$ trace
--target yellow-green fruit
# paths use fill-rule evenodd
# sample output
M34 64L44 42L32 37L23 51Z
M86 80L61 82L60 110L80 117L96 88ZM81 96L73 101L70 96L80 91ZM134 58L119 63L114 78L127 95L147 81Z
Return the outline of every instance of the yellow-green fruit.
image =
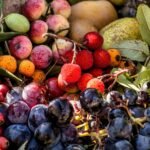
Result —
M72 5L71 12L71 16L69 17L70 25L70 32L69 37L74 40L80 42L86 33L97 30L99 31L100 29L118 18L116 10L112 4L108 1L104 0L100 0L94 1L90 0L88 1L82 1L76 4Z
M123 19L119 19L111 23L100 30L100 34L102 35L104 39L103 48L106 49L112 48L113 44L115 44L120 41L124 40L141 39L141 37L139 29L139 25L136 19L134 18L121 18Z
M12 13L8 15L5 17L5 22L8 28L9 28L13 31L25 33L29 31L30 27L30 24L27 18L24 16L20 14L16 13Z
M119 6L124 4L128 1L126 0L108 0L111 2L116 5L120 5Z

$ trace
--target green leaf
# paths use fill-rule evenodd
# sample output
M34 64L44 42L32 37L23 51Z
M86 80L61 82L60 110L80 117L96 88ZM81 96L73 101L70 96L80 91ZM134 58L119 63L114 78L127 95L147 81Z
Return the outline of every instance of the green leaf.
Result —
M139 23L139 27L142 38L142 39L150 45L150 9L147 5L143 4L140 4L138 7L136 17Z
M126 74L127 73L119 75L117 80L118 84L122 85L124 87L129 88L134 90L139 91L139 89L134 83L129 80ZM117 68L113 68L111 71L111 73L113 73L119 69Z
M139 88L137 86L127 79L127 78L123 73L121 76L120 74L117 80L118 83L123 86L134 90L139 91Z
M141 85L145 82L148 81L150 81L150 69L144 69L144 71L140 72L137 77L134 83L137 85Z
M0 67L0 76L7 77L14 80L18 82L23 82L23 81L12 73L10 71L6 70L5 69Z
M0 32L0 42L11 39L13 37L19 35L23 34L22 33L16 32Z
M0 9L4 8L3 7L3 0L0 0Z
M118 49L121 53L121 55L134 61L143 62L144 62L147 57L149 54L149 48L146 42L144 42L140 40L124 40L122 41L121 41L113 45L112 48L114 48Z

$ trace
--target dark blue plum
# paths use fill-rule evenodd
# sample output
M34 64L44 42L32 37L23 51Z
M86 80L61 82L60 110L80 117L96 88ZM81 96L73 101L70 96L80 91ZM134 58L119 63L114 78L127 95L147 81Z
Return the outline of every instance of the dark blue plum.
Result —
M37 142L37 140L33 137L28 143L26 147L26 150L42 150L43 149L41 145Z
M8 119L11 123L25 123L27 122L30 111L30 109L28 105L23 101L18 101L13 103L8 107L7 111L7 115Z
M39 104L33 107L32 108L29 115L28 121L28 125L30 129L30 130L34 132L37 127L41 124L48 121L47 114L47 106L42 104Z
M45 146L43 150L65 150L65 149L62 143L60 142L58 142L58 143L54 145L50 144Z
M35 138L42 144L51 144L53 145L58 143L60 139L61 135L60 137L60 130L56 128L53 127L51 123L47 122L46 122L44 123L43 123L37 127L34 133Z
M14 124L9 126L5 129L4 134L4 136L10 141L10 145L14 147L15 148L17 148L21 146L25 141L29 141L31 137L31 133L28 127L26 126L28 125L20 124Z

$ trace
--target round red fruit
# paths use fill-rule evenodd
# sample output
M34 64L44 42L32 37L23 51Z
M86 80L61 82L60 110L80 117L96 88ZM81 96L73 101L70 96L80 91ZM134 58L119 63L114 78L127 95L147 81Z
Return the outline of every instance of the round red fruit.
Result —
M110 61L111 61L109 53L105 50L100 49L96 49L98 50L94 51L93 57L94 59L94 65L99 68L106 68L110 65Z
M89 32L84 36L83 41L83 45L84 45L88 48L92 50L95 50L102 47L103 41L104 41L102 36L97 32Z
M79 80L77 84L79 89L82 91L84 91L86 88L88 81L92 79L94 77L89 73L84 73Z
M71 83L75 83L80 79L81 75L81 67L77 64L75 64L67 63L63 65L61 69L61 73L63 81L64 83L65 81L66 85Z
M102 80L101 82L101 80L97 78L92 78L94 79L89 80L87 84L86 88L93 88L97 89L100 93L104 93L105 89L105 85L104 84Z

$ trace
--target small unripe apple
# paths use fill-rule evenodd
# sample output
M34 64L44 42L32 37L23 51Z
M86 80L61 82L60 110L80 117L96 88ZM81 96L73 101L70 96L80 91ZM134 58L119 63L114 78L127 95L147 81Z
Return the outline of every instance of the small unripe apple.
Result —
M67 0L53 0L51 3L51 7L53 11L55 14L59 14L65 17L66 18L68 18L71 14L71 7Z
M27 0L24 5L23 4L22 11L23 15L27 17L30 21L33 21L39 19L42 15L43 14L44 14L47 8L47 5L45 0Z
M54 32L55 33L62 36L66 36L68 32L68 30L70 26L68 20L64 17L60 15L49 15L46 21L48 25L48 28Z
M46 24L47 23L41 20L37 20L35 21L31 24L30 35L30 37L33 42L37 44L42 44L43 43L47 40L47 36L42 36L48 32L48 25Z
M30 54L32 49L32 44L30 40L27 36L20 35L13 38L13 39L8 42L9 47L11 54L15 57L19 59L23 59L27 58Z

